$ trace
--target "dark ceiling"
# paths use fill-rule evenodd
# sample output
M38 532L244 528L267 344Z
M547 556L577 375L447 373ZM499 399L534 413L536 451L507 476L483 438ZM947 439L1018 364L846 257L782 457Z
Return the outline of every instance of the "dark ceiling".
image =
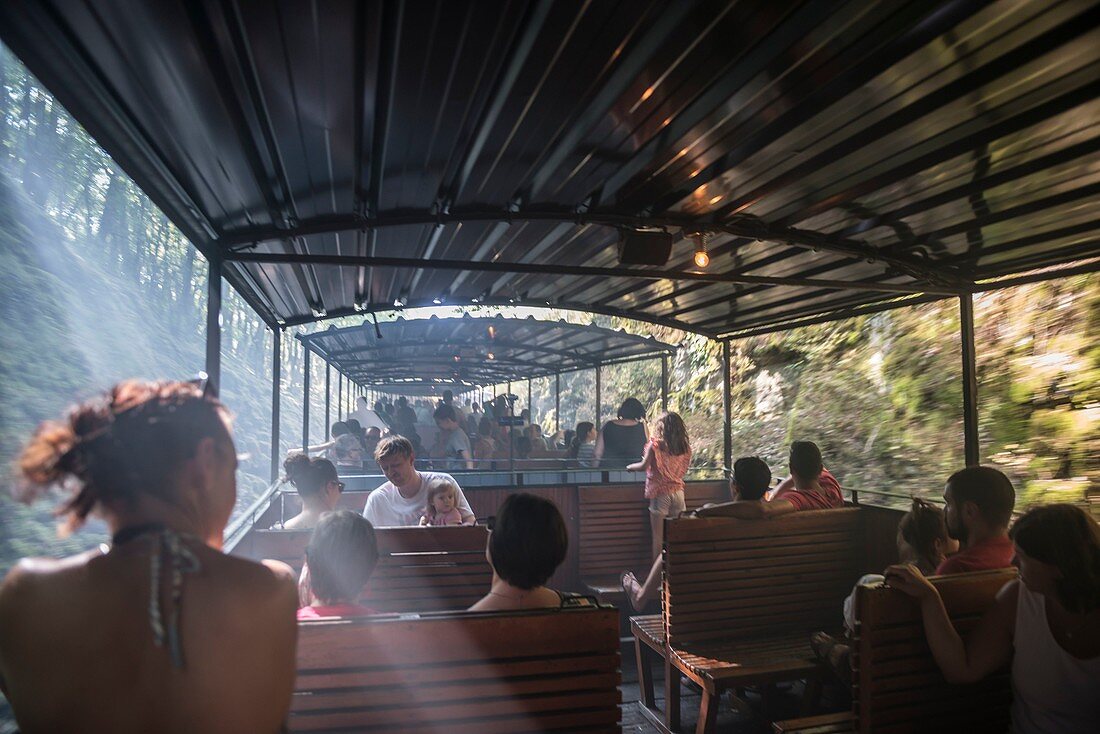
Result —
M571 371L661 357L676 351L674 345L612 329L557 321L511 318L462 318L403 319L340 329L334 328L298 337L308 348L357 384L405 390L423 387L474 387L548 376Z
M271 326L431 303L522 303L638 318L716 337L739 336L972 291L976 281L1097 258L1100 190L1100 5L1096 2L717 1L399 2L7 0L0 4L0 36L206 255L224 261L224 275ZM667 267L620 267L616 248L620 227L662 226L678 237ZM709 232L710 266L699 274L687 232Z

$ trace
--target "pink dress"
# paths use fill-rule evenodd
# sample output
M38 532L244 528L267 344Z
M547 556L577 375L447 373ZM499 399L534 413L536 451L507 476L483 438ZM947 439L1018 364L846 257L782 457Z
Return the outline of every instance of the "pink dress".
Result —
M690 465L691 453L690 447L686 453L679 455L672 455L659 445L656 439L650 439L649 445L653 456L653 463L646 469L645 499L652 499L665 494L672 494L683 491L685 487L684 477Z
M428 521L428 525L435 526L462 525L462 515L457 507L445 514L441 515L437 514L434 518L426 515L424 516Z

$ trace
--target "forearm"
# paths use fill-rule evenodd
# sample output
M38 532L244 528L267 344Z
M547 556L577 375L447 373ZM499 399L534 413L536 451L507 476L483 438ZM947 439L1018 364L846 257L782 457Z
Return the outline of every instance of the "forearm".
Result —
M974 682L982 676L970 666L965 644L953 625L937 592L924 598L920 604L927 642L942 673L949 682L956 683Z

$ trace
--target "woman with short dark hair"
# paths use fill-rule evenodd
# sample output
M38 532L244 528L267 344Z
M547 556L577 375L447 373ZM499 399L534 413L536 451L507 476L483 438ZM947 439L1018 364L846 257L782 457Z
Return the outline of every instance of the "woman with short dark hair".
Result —
M573 598L546 587L546 583L565 558L568 546L567 530L559 509L549 500L526 493L509 495L500 507L493 523L487 546L487 558L494 571L491 589L488 594L471 607L470 611L482 611L558 607Z
M93 513L105 521L112 535L111 543L63 560L24 559L10 572L0 588L0 684L23 731L276 732L288 712L295 670L296 597L290 569L283 564L263 565L221 553L222 536L236 499L236 453L225 408L202 386L193 383L128 381L118 384L105 395L75 407L63 421L42 424L19 460L24 499L31 500L58 486L71 493L60 511L74 529Z
M298 610L298 619L308 619L322 617L347 617L374 614L373 610L356 603L378 562L377 542L374 528L368 520L348 509L327 513L316 525L304 554L310 571L309 578L310 604Z
M1011 663L1013 692L1012 731L1019 734L1094 732L1100 717L1100 525L1080 508L1064 503L1029 510L1010 530L1021 578L1002 587L993 606L964 640L954 628L937 590L914 565L894 565L886 571L888 584L919 599L928 644L945 678L952 683L974 683Z
M595 446L594 457L597 466L612 468L624 468L629 464L639 461L643 455L644 448L649 438L644 420L646 415L644 407L635 397L628 397L619 407L616 419L606 422L600 432Z

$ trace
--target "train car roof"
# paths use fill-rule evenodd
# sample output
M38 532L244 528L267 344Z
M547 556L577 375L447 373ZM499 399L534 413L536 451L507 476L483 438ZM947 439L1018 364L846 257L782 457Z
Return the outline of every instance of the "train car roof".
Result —
M59 0L8 0L0 5L0 36L205 255L223 262L225 277L273 329L337 316L432 304L526 304L624 316L720 338L748 335L951 296L1008 276L1056 267L1055 273L1095 271L1100 255L1096 214L1100 184L1100 3L1081 1L716 2L406 2L402 0L244 3ZM621 265L617 245L624 231L668 231L675 239L667 266ZM692 264L702 237L712 262L705 270Z

